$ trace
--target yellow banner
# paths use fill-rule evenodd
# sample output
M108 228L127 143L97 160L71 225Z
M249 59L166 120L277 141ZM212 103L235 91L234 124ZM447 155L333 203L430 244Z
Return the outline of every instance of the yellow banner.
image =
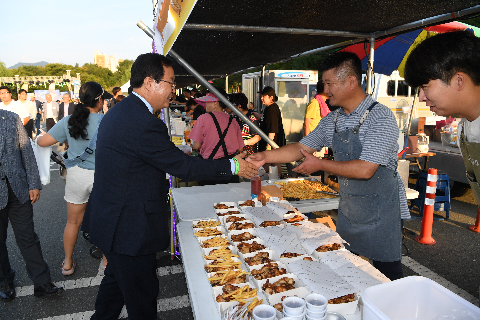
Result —
M197 0L158 0L158 7L156 10L156 17L154 27L154 41L157 52L166 56L173 45L190 14Z

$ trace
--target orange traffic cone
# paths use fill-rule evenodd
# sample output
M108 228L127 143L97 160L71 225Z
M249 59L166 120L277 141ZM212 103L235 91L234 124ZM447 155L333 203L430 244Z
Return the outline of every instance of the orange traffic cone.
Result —
M436 242L432 237L433 218L435 199L436 188L437 174L437 169L429 169L428 172L427 183L423 213L421 231L420 236L415 237L415 241L424 244L432 245L436 243Z
M471 231L475 232L480 233L480 208L478 208L477 211L477 213L475 225L472 225L468 227Z

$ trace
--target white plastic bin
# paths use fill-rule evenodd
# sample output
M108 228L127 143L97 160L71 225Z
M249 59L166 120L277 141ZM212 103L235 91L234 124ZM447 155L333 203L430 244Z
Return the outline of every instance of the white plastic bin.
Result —
M363 320L373 320L382 319L400 320L420 319L425 320L448 319L460 319L467 320L480 319L480 309L444 287L429 279L419 276L412 276L370 287L363 291L362 298L364 304L363 315Z

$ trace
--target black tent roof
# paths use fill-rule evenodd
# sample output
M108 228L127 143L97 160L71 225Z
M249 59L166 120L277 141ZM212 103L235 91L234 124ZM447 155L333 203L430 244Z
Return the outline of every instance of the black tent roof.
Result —
M198 0L185 25L172 48L179 55L207 79L217 78L250 68L269 64L284 60L305 52L351 40L363 39L374 33L378 39L384 33L391 33L393 28L401 26L404 31L407 24L442 15L441 20L445 22L453 20L461 15L480 12L478 0L443 0L425 1L397 0L393 1L381 0L346 1L342 0L275 0ZM174 65L178 88L198 81L178 65ZM313 33L318 30L325 30L358 33L347 37L335 35L311 35L304 33ZM257 27L256 32L239 30L239 26ZM284 34L276 30L265 30L261 28L286 28ZM442 23L437 20L425 20L426 25ZM296 34L292 34L290 28L305 29ZM222 26L229 31L216 30L215 27ZM205 25L213 25L206 29Z

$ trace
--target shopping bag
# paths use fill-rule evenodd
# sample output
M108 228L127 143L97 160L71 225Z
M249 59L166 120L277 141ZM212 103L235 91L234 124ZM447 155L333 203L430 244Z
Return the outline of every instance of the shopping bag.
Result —
M46 147L42 147L37 144L36 141L30 140L34 153L36 160L39 173L42 185L46 185L50 183L50 156L52 152L51 150L51 146Z

